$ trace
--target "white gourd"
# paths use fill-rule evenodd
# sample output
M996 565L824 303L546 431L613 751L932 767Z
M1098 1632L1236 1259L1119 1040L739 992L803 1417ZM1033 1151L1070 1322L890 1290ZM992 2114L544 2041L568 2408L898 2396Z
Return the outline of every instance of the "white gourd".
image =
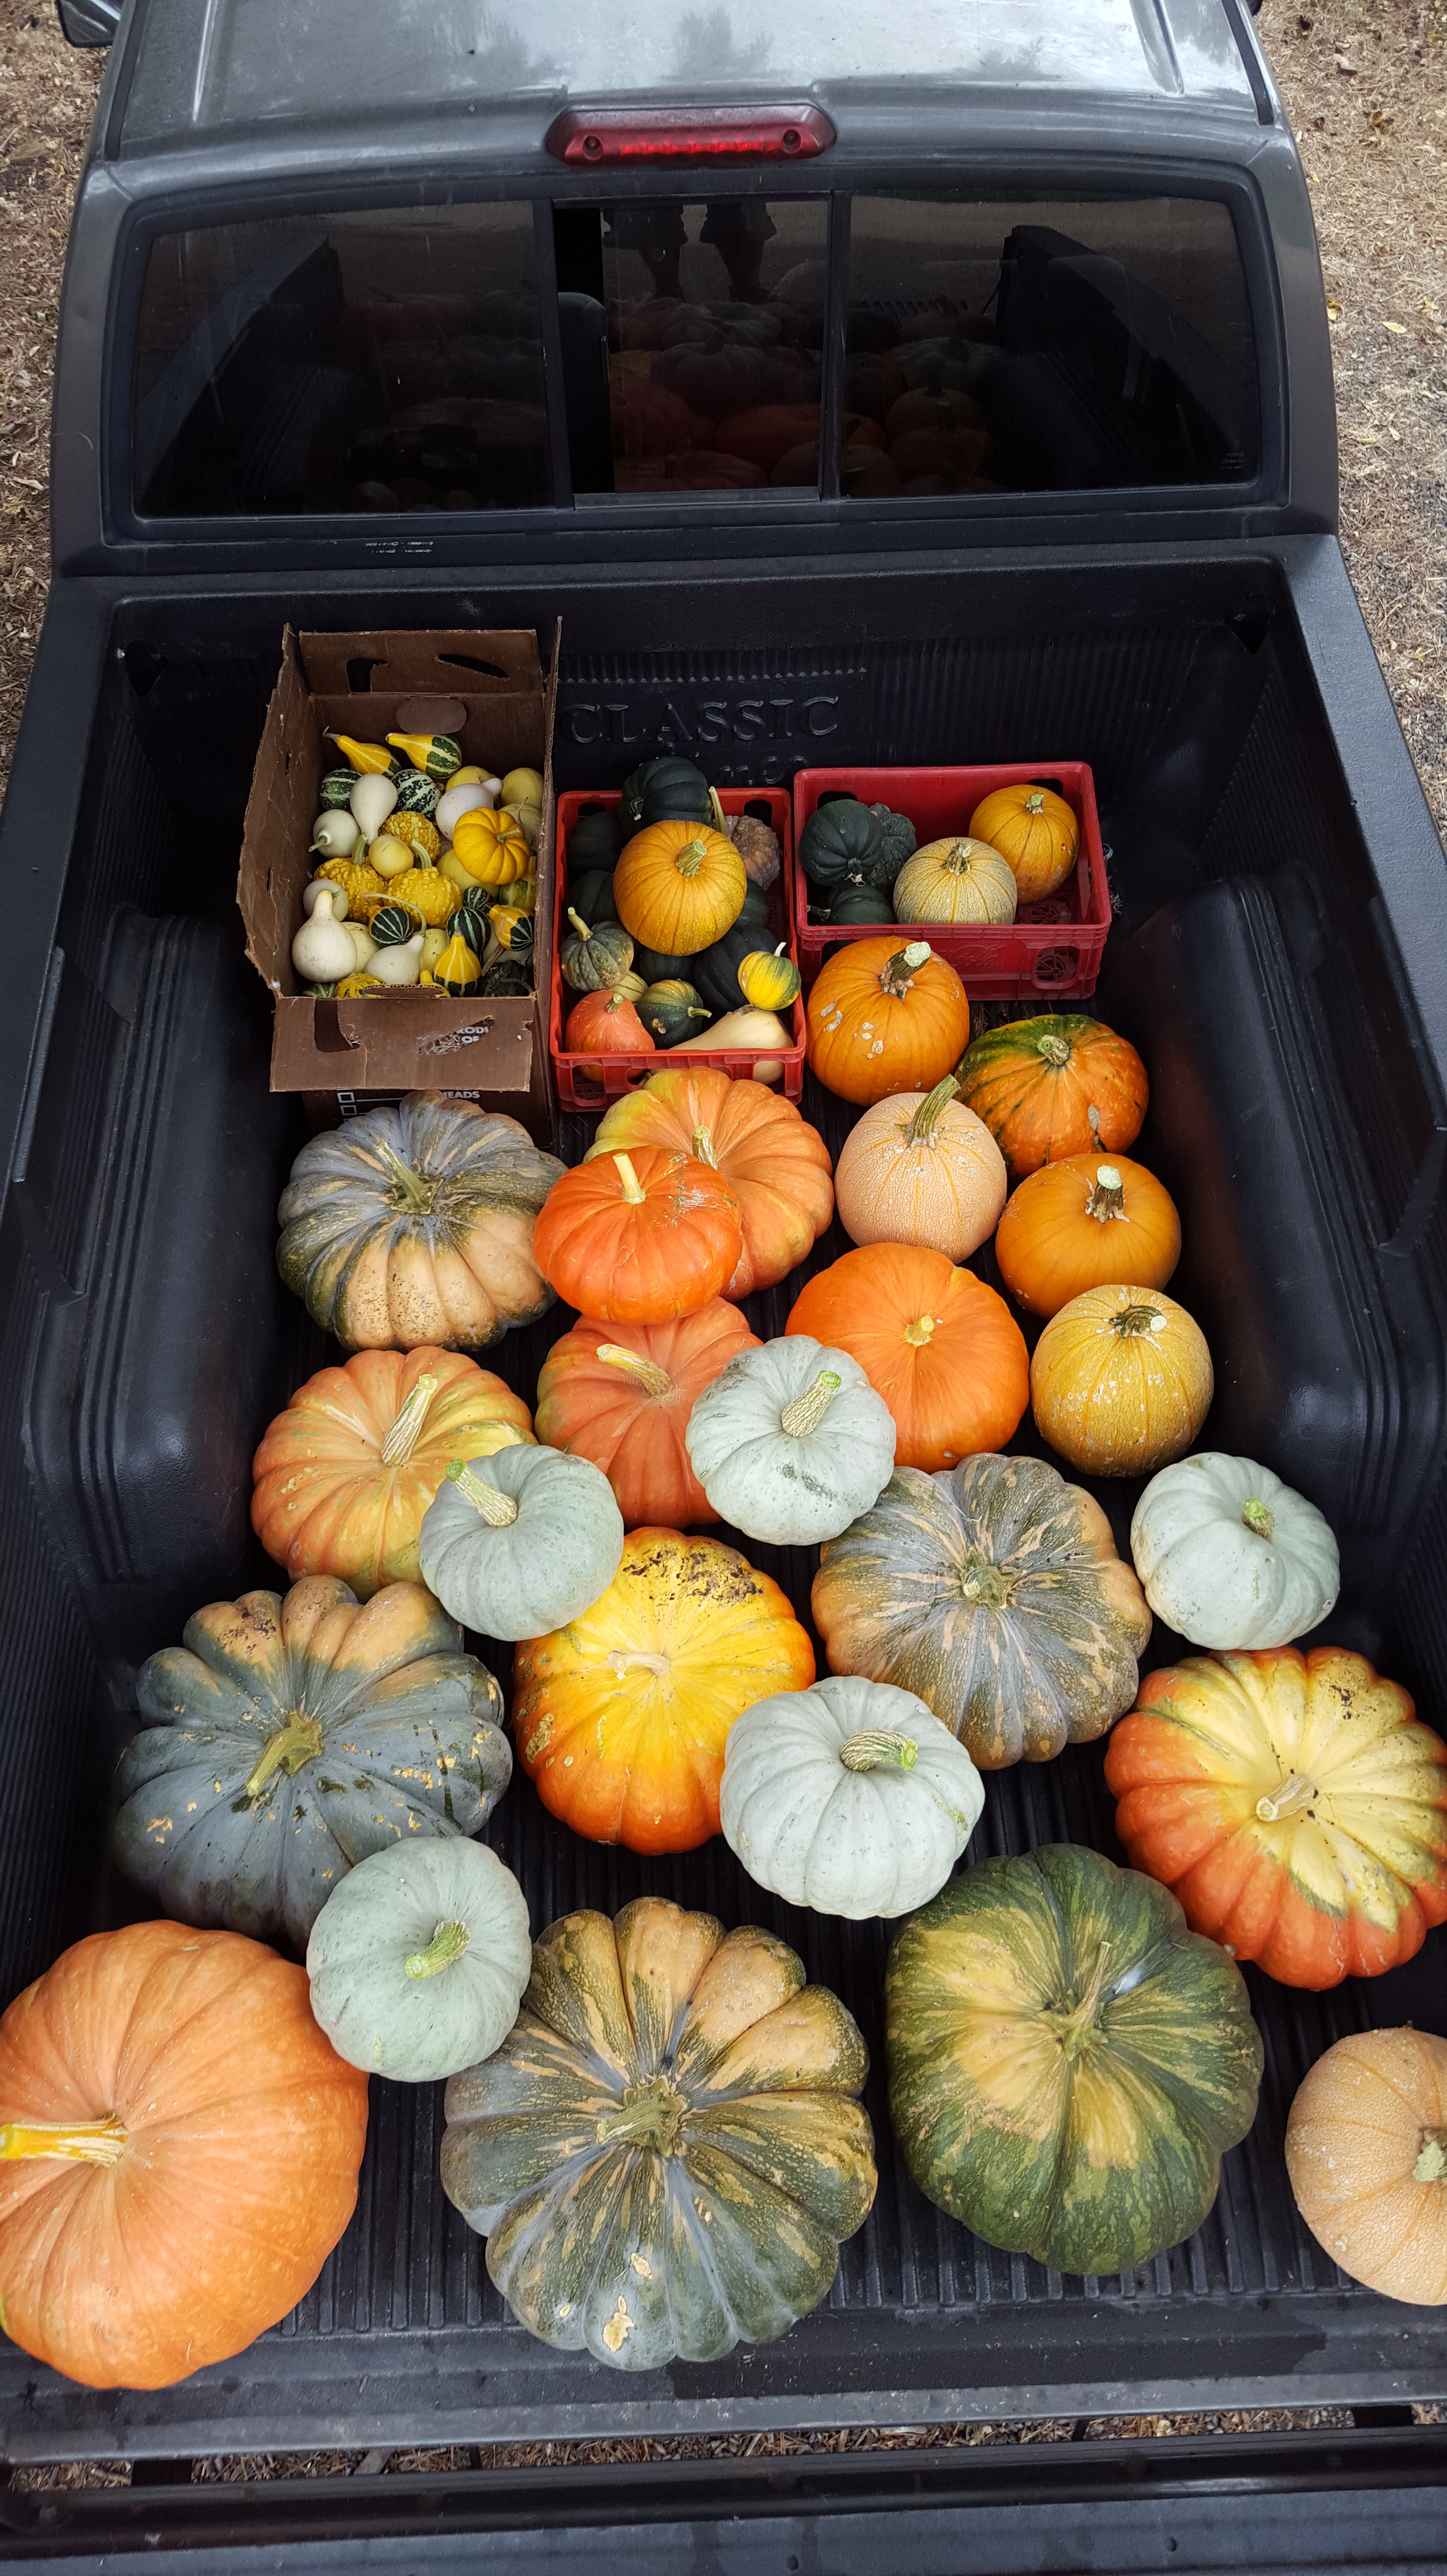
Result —
M514 1876L489 1848L453 1832L373 1854L348 1870L322 1909L310 1934L306 1959L314 2016L343 2059L366 2070L411 2083L441 2080L493 2054L512 2028L530 1974L532 1950L527 1903Z
M680 1042L679 1051L746 1052L775 1047L792 1050L796 1041L775 1013L759 1008L747 1007L724 1015L697 1036ZM752 1068L752 1077L777 1088L782 1078L782 1060L761 1056Z
M332 917L335 922L348 919L349 904L345 889L326 878L318 877L309 881L302 891L302 906L305 917L311 918L321 893L327 892L332 899Z
M366 861L385 879L390 879L416 864L416 854L408 843L398 836L387 832L383 832L372 840L366 851Z
M352 814L344 809L331 809L320 814L315 823L311 852L319 852L328 859L347 858L351 856L360 837L360 827Z
M928 1901L945 1884L984 1808L984 1784L964 1746L914 1693L859 1678L829 1677L802 1692L778 1694L757 1703L736 1719L728 1734L721 1791L721 1831L754 1881L792 1903L855 1920L896 1917Z
M374 943L365 925L348 919L343 926L352 943L355 963L352 971L359 972L367 970L375 953Z
M690 1461L714 1511L749 1538L780 1546L809 1546L840 1535L875 1502L893 1473L896 1433L893 1417L855 1359L797 1334L740 1353L696 1398L685 1433Z
M421 969L431 971L453 933L449 927L431 926L424 930L420 961Z
M367 773L357 778L350 792L349 801L351 811L364 838L371 841L380 831L397 804L397 788L390 779L376 773Z
M1130 1536L1132 1558L1152 1612L1193 1644L1218 1651L1269 1649L1287 1644L1316 1627L1335 1604L1339 1587L1339 1554L1331 1528L1319 1510L1260 1463L1222 1453L1197 1453L1162 1470L1146 1486L1135 1509Z
M298 975L307 982L334 983L353 973L353 944L346 924L336 918L332 902L319 895L309 917L297 932L291 946L292 963Z
M467 812L495 808L500 790L500 781L494 778L483 781L455 780L439 799L433 817L436 828L445 841L450 841L458 820Z
M423 1578L452 1618L478 1633L511 1640L546 1636L592 1605L615 1579L622 1559L625 1530L608 1478L587 1459L533 1444L462 1463L454 1460L421 1523L420 1554Z
M367 970L388 985L400 987L416 984L421 971L424 940L424 933L419 931L403 943L381 946L375 949Z

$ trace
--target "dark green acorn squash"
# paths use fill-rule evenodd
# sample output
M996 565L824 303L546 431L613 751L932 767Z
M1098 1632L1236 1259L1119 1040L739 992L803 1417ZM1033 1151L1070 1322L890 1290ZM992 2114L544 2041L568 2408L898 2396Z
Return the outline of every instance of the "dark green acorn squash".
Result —
M522 997L533 990L531 963L527 958L506 953L482 970L479 992L486 997Z
M892 885L895 876L908 858L913 855L918 845L915 827L906 816L894 812L884 804L875 804L868 809L881 827L881 868L887 860L891 872L887 878L877 872L873 881L881 885Z
M700 1033L707 1025L711 1015L696 988L686 980L669 978L651 985L634 1005L638 1015L660 1049L677 1047L686 1039Z
M738 968L745 958L759 949L760 937L757 925L736 923L723 937L689 961L691 979L711 1012L721 1014L744 1008L747 999L737 981Z
M805 825L799 840L799 859L808 879L831 890L848 881L869 884L891 883L894 871L884 853L884 837L878 822L868 807L851 798L834 801L817 809Z
M895 918L889 891L876 886L847 882L838 889L831 904L820 917L829 924L843 926L892 922Z
M708 782L695 764L672 754L646 760L624 781L620 811L623 826L630 835L652 823L670 819L713 822L714 814Z
M926 2195L988 2243L1066 2272L1100 2276L1127 2273L1193 2233L1215 2203L1222 2154L1246 2136L1255 2116L1263 2055L1240 1970L1218 1945L1189 1931L1179 1904L1166 1888L1083 1847L1053 1844L1017 1858L988 1859L953 1880L895 1936L886 1971L886 2036L891 2120L913 2178Z
M595 871L611 873L627 837L619 811L595 808L583 811L567 834L565 858L567 875L570 881Z
M593 870L569 879L566 890L566 907L579 911L590 923L617 919L612 873ZM491 887L484 889L491 901L506 900L506 888Z
M635 943L632 968L648 986L675 981L690 981L694 959L690 956L679 956L653 950Z

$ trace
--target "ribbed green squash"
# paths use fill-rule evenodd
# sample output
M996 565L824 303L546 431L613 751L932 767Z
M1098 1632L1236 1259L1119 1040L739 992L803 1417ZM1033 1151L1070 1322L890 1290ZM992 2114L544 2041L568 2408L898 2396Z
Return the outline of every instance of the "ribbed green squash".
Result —
M874 881L882 885L892 884L894 876L917 848L917 832L909 819L882 804L873 804L869 809L879 826L881 835L880 870L888 863L890 870L888 878L877 872Z
M888 885L898 868L885 853L884 833L869 808L852 798L840 799L818 808L805 824L798 845L800 862L807 877L815 884L832 889L849 880L861 883Z
M889 893L884 888L848 882L838 888L825 916L829 925L843 926L891 922L895 917Z
M560 942L560 967L565 982L577 992L614 989L631 968L633 957L633 940L619 921L602 920L592 925L574 906L569 906Z
M320 782L319 803L321 811L339 810L349 808L351 791L356 782L356 773L348 766L324 774Z
M706 1027L711 1016L696 988L682 978L667 978L647 988L636 1004L639 1016L660 1050L676 1046Z
M955 1878L899 1931L890 1952L885 1985L890 2116L911 2174L923 2193L989 2243L1066 2272L1100 2276L1130 2271L1194 2232L1218 2194L1221 2155L1247 2135L1256 2111L1263 2055L1241 1972L1216 1944L1190 1932L1175 1897L1154 1882L1077 1845L1051 1845L1020 1857L989 1860Z
M535 1944L532 1976L516 2026L492 2058L448 2083L442 2185L469 2225L487 2237L487 2272L523 2323L544 2342L632 2372L721 2357L738 2343L771 2341L826 2297L837 2270L837 2247L867 2216L876 2188L871 2126L857 2099L868 2065L855 2022L832 1993L806 1984L803 1963L775 1937L645 1896L616 1918L580 1911L550 1926Z
M627 836L619 811L592 808L579 815L567 835L565 856L568 881L593 872L611 873L623 848Z
M569 880L566 891L566 904L591 924L618 918L614 896L612 872L593 868ZM495 887L484 889L492 901L497 899L501 890Z
M628 835L648 825L668 818L713 822L714 814L708 782L694 763L673 754L645 760L624 782L619 810Z

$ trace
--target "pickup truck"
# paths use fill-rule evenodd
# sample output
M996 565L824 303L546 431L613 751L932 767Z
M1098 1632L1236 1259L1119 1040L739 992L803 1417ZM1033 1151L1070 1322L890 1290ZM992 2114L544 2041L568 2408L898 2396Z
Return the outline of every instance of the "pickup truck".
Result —
M1136 1043L1155 1078L1142 1151L1183 1212L1179 1294L1209 1336L1217 1388L1203 1444L1264 1459L1329 1513L1343 1557L1330 1639L1362 1649L1447 1725L1447 870L1341 559L1328 324L1303 169L1240 0L910 0L623 10L586 5L127 0L110 57L70 243L54 394L52 588L0 835L9 1001L0 1021L0 1587L6 1757L0 1963L7 2000L73 1940L136 1909L106 1861L111 1771L134 1721L135 1669L200 1603L273 1579L247 1525L258 1432L328 1349L275 1273L275 1207L306 1118L268 1083L269 1012L233 899L243 811L285 623L310 630L563 628L553 765L558 790L612 788L650 751L696 753L719 784L779 784L810 763L1090 762L1115 909L1094 1009ZM155 2393L87 2391L0 2345L0 2446L10 2464L123 2459L131 2487L0 2493L0 2560L140 2551L187 2568L265 2541L267 2565L505 2562L856 2568L1430 2563L1444 2436L1412 2408L1447 2399L1447 2321L1355 2287L1300 2225L1282 2163L1284 2116L1307 2064L1344 2031L1409 2022L1447 2033L1440 1933L1406 1969L1315 1996L1248 1974L1267 2059L1260 2114L1199 2234L1128 2279L1064 2278L980 2245L913 2192L871 2079L882 2188L825 2306L777 2343L635 2379L533 2342L507 2314L438 2182L439 2091L376 2082L358 2215L311 2296L239 2361ZM569 1906L672 1893L745 1923L760 1900L717 1841L684 1869L576 1842L517 1780L489 1830L543 1924ZM222 2454L614 2439L743 2436L737 2457L436 2475L205 2487L187 2465ZM972 1856L1070 1838L1115 1851L1098 1744L996 1775ZM1072 2418L1070 2444L768 2456L779 2433ZM860 2019L877 2067L884 1926L768 1914ZM1327 2428L1123 2446L1086 2429L1122 2414L1333 2408ZM794 446L753 472L682 426L762 404L799 406ZM557 1313L493 1355L529 1398ZM920 426L887 450L877 425L902 363ZM811 1084L802 1106L837 1149L850 1114ZM749 1307L756 1332L778 1333L799 1277ZM756 1551L807 1611L809 1566ZM1099 1486L1123 1546L1136 1488ZM66 0L77 33L104 37L106 10ZM554 1141L574 1161L592 1128L569 1114Z

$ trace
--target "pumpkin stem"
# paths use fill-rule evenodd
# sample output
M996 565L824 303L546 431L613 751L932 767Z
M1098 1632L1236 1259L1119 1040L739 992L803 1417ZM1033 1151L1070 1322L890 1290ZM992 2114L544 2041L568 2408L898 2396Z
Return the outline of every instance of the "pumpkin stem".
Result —
M620 2110L604 2114L594 2125L597 2144L632 2143L649 2146L665 2157L676 2152L680 2130L689 2107L685 2098L660 2074L646 2083L626 2088Z
M1063 1069L1070 1059L1071 1049L1068 1042L1053 1032L1048 1032L1036 1042L1037 1052L1048 1065L1057 1070Z
M129 2146L129 2133L114 2112L95 2122L0 2124L0 2160L54 2157L106 2166L117 2164Z
M905 1141L911 1145L929 1141L944 1109L959 1090L959 1083L954 1073L948 1073L918 1105L907 1127Z
M1279 1784L1274 1792L1257 1800L1255 1810L1258 1819L1266 1823L1291 1820L1311 1807L1318 1794L1316 1785L1309 1776L1293 1771Z
M699 1125L693 1131L691 1149L693 1157L713 1169L719 1168L714 1150L711 1129L706 1125Z
M580 938L586 941L591 939L594 934L592 930L575 910L569 907L566 916Z
M403 1964L408 1979L419 1980L427 1978L449 1967L464 1954L470 1943L470 1929L462 1920L448 1920L437 1925L430 1943L425 1949L407 1956Z
M1042 792L1033 789L1024 801L1022 810L1033 815L1037 815L1044 811L1044 798Z
M628 1671L635 1668L645 1669L659 1679L668 1678L672 1671L672 1660L668 1655L649 1651L628 1652L619 1650L605 1660L617 1679L622 1680Z
M385 1140L377 1140L373 1149L392 1179L394 1203L413 1213L426 1213L430 1211L436 1194L437 1182L424 1178L405 1162Z
M411 1455L421 1434L425 1417L438 1384L435 1376L425 1374L420 1377L395 1418L382 1446L381 1455L384 1464L393 1465L405 1462Z
M1073 2061L1095 2026L1107 1977L1112 1945L1102 1941L1085 1991L1074 2004L1049 2011L1045 2017L1054 2024L1060 2046Z
M1274 1516L1267 1505L1258 1499L1250 1497L1242 1507L1241 1520L1248 1530L1269 1542L1274 1533Z
M805 1438L817 1427L842 1382L839 1373L827 1370L820 1372L812 1384L782 1410L780 1417L780 1430L791 1438Z
M646 1194L639 1183L631 1158L625 1153L614 1153L612 1157L622 1185L622 1199L624 1204L635 1206L645 1203Z
M677 873L687 880L697 876L708 853L708 843L701 838L693 838L681 846L676 855L674 863Z
M888 960L880 975L880 983L883 990L897 998L902 997L909 991L913 976L933 954L929 943L917 941L910 943Z
M636 1377L649 1395L659 1399L667 1398L673 1391L673 1381L661 1366L624 1346L607 1343L598 1346L597 1357L610 1365L625 1368Z
M977 1558L966 1561L960 1576L962 1598L980 1607L993 1610L1009 1606L1013 1599L1013 1587L1010 1577L988 1559Z
M1095 1182L1087 1196L1085 1211L1088 1216L1103 1224L1114 1218L1124 1218L1124 1185L1120 1171L1113 1165L1103 1163L1097 1167Z
M286 1723L268 1736L258 1760L244 1785L243 1796L250 1800L260 1797L276 1771L282 1768L290 1778L308 1761L317 1757L323 1751L323 1732L319 1723L292 1712Z
M1422 2182L1447 2182L1447 2128L1423 2128L1419 2152L1413 2167L1413 2178Z
M1110 1319L1110 1329L1122 1338L1134 1338L1165 1330L1166 1318L1159 1310L1147 1305L1130 1305Z
M519 1507L513 1498L475 1474L468 1464L460 1460L452 1460L446 1470L446 1480L453 1483L491 1528L510 1527L519 1517Z
M926 1315L914 1320L904 1328L904 1337L907 1343L914 1347L921 1347L927 1344L939 1320Z
M918 1746L912 1739L892 1730L866 1729L849 1738L840 1748L840 1761L850 1772L866 1772L886 1765L907 1771L913 1768L917 1760Z

